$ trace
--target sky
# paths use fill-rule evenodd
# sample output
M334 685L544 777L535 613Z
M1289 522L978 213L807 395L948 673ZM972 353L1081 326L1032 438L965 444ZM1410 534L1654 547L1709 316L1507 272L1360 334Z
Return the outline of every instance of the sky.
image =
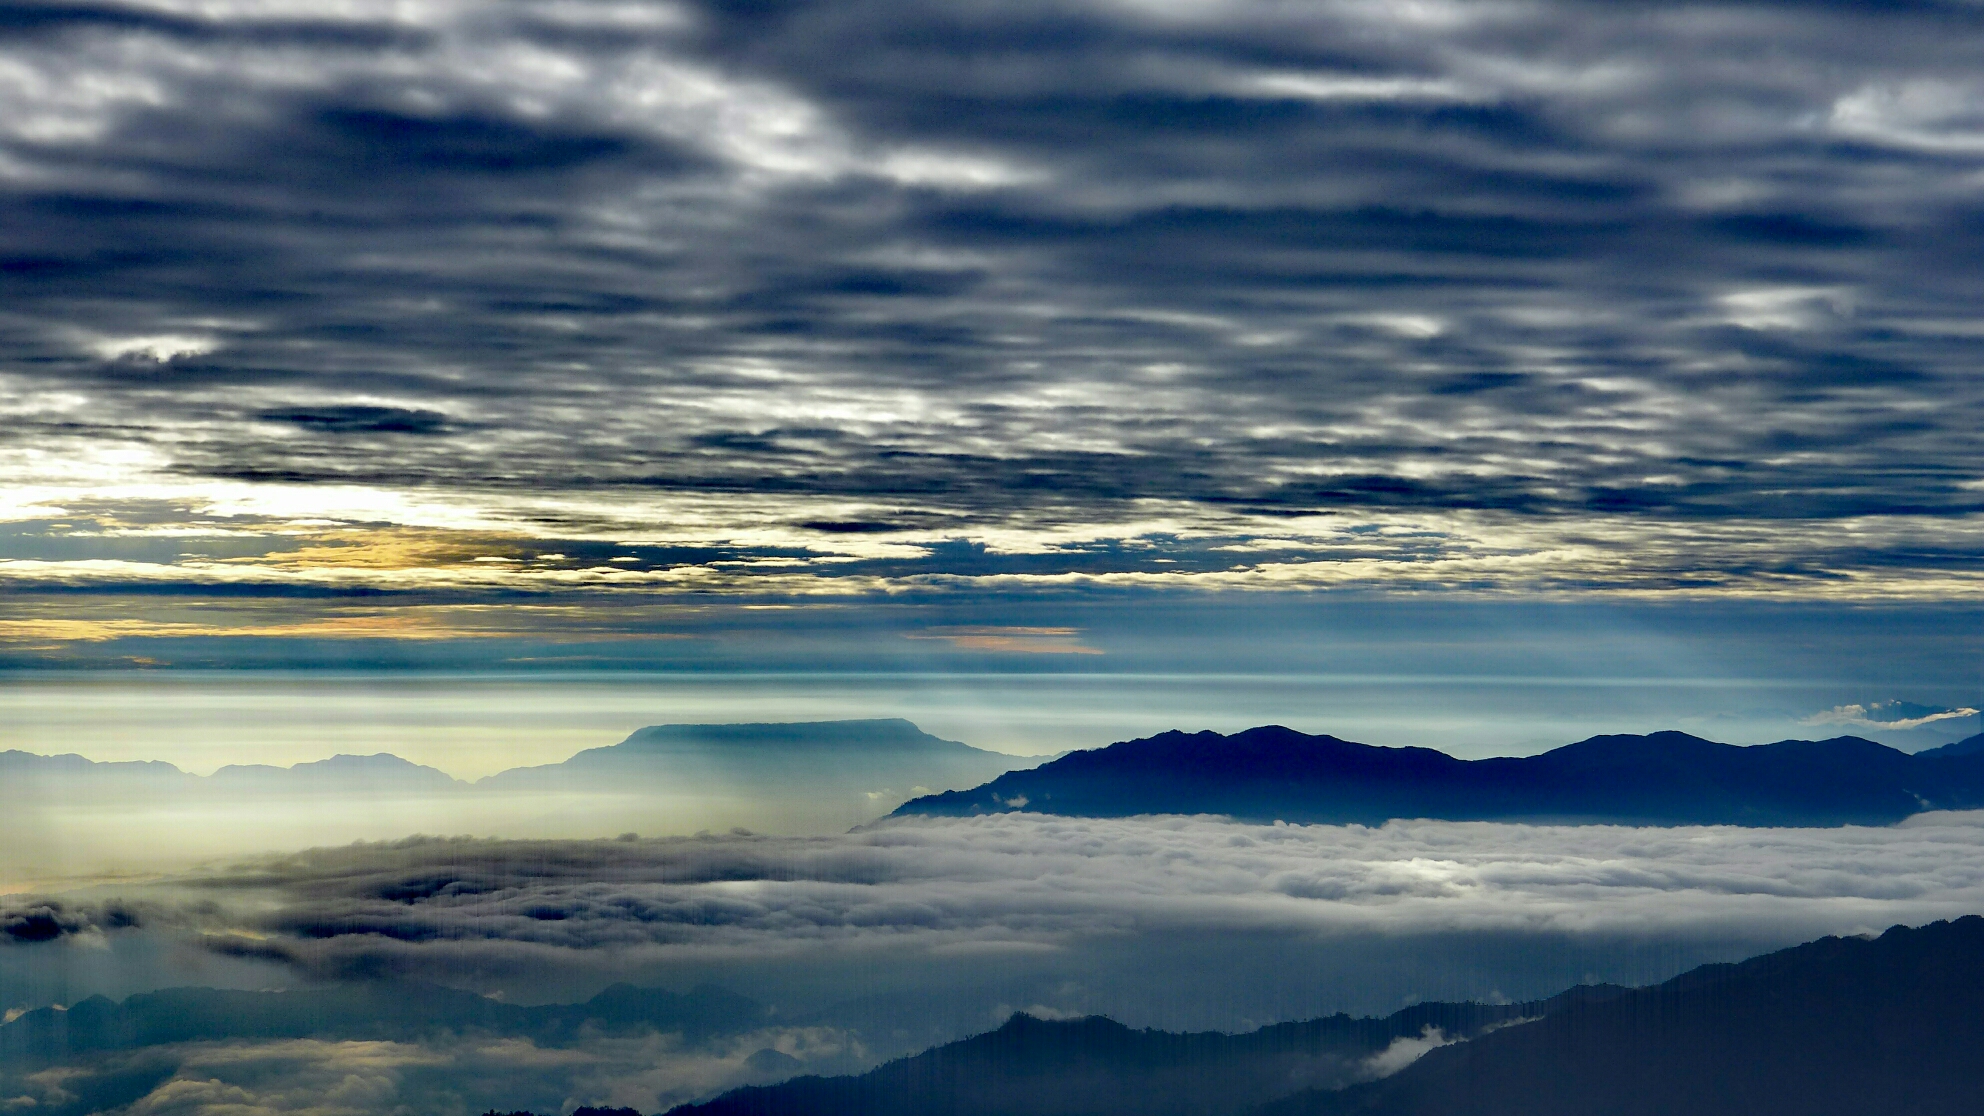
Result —
M1972 4L1442 2L714 3L166 0L0 6L0 662L8 667L788 665L874 654L938 669L1026 659L1053 671L1097 669L1090 608L1142 609L1159 635L1208 625L1236 642L1266 600L1457 601L1792 609L1807 629L1870 612L1973 631L1979 569L1978 178L1984 171L1983 13ZM1902 697L1951 709L1974 703L1975 672L1932 694L1843 692L1807 711ZM1370 625L1411 643L1412 614Z
M656 723L905 717L941 737L1028 758L1160 732L1268 724L1473 757L1533 753L1597 733L1680 729L1735 744L1858 733L1913 751L1977 732L1984 652L1984 7L1972 0L1637 2L1630 0L333 0L0 0L0 750L174 763L188 773L388 751L464 780L562 759ZM1020 815L812 827L656 808L637 826L584 804L353 795L54 802L16 785L0 824L0 1016L178 984L283 989L382 976L438 982L519 1002L574 1002L621 978L682 990L709 979L788 1011L764 1032L694 1049L657 1033L585 1047L243 1040L0 1075L0 1107L47 1103L143 1062L166 1076L128 1112L446 1111L609 1102L649 1111L745 1080L760 1045L827 1073L995 1025L1008 1011L1107 1012L1135 1025L1227 1028L1440 998L1544 996L1589 979L1639 983L1811 938L1977 912L1984 824L1974 813L1823 830L1393 823L1377 828ZM538 1078L549 1099L430 1102L433 1089Z

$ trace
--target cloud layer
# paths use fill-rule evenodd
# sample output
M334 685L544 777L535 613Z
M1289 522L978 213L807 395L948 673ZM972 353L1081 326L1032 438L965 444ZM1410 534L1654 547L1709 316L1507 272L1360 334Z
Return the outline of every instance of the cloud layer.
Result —
M1970 707L1956 708L1929 706L1896 700L1841 705L1814 715L1805 721L1810 724L1837 724L1876 729L1909 729L1977 716L1979 710Z
M990 1028L1019 1006L1048 1016L1105 1012L1138 1026L1238 1029L1343 1010L1380 1015L1421 999L1529 999L1584 981L1651 982L1709 960L1730 960L1828 933L1864 932L1984 909L1984 825L1976 815L1926 815L1895 828L1803 830L1530 826L1417 822L1368 827L1251 826L1191 817L1094 820L1002 815L976 819L894 821L826 839L735 835L657 840L519 841L425 838L308 851L131 890L159 917L86 931L113 947L145 938L195 945L217 960L282 965L297 982L417 978L516 999L570 1002L618 980L677 987L713 980L769 1005L761 1029L690 1045L663 1035L578 1033L569 1044L468 1033L378 1042L331 1034L303 1041L195 1043L108 1053L60 1072L22 1069L7 1084L59 1112L98 1085L161 1111L222 1100L282 1112L325 1090L353 1090L327 1111L384 1111L397 1104L499 1106L504 1089L550 1107L607 1100L645 1108L801 1066L849 1067ZM1372 1062L1383 1073L1443 1039L1431 1033ZM0 943L0 954L76 949L72 941ZM70 909L29 902L9 909L27 916Z
M1372 3L644 4L550 0L344 4L331 13L154 0L127 4L7 4L0 59L1 461L11 480L0 574L21 587L316 591L864 591L909 585L1159 584L1670 591L1935 598L1969 591L1978 575L1976 176L1984 167L1979 11L1970 5ZM270 619L260 633L440 638L478 625L460 612ZM60 610L9 617L16 642L106 638L108 620ZM154 634L199 634L201 623L155 612Z
M412 975L491 990L516 989L533 980L599 981L607 973L682 971L759 981L775 969L788 988L837 983L844 998L919 981L996 983L1033 970L1084 972L1104 1000L1046 1007L1125 1011L1103 986L1140 965L1179 970L1181 985L1247 966L1232 957L1234 940L1279 941L1263 950L1327 951L1331 943L1391 941L1389 964L1410 970L1419 943L1441 935L1546 942L1793 942L1826 933L1861 932L1984 909L1983 829L1972 815L1929 815L1897 828L1805 830L1567 827L1414 822L1374 828L1239 825L1208 818L1086 820L1013 814L966 820L883 822L846 836L806 839L742 836L583 842L535 842L422 839L312 851L193 881L243 912L205 939L212 950L285 962L314 977ZM1225 1012L1216 993L1195 1011Z

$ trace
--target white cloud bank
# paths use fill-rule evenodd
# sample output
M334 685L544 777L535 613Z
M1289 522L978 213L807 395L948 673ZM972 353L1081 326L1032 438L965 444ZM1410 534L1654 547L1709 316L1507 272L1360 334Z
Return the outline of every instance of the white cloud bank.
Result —
M1813 829L1572 827L1414 821L1380 827L1245 825L1209 818L1077 819L1022 815L883 823L858 833L807 839L736 836L605 842L506 842L434 839L310 851L207 878L204 886L252 895L260 911L242 926L268 938L218 938L220 948L270 952L326 973L379 967L493 974L604 953L618 965L645 958L749 961L885 948L894 957L1057 951L1088 939L1253 932L1288 935L1502 933L1647 937L1727 935L1793 940L1984 911L1984 814L1930 814L1896 827Z
M1980 710L1968 707L1954 708L1923 705L1895 700L1861 704L1849 704L1834 707L1805 719L1802 723L1809 725L1837 724L1877 729L1910 729L1944 721L1976 716Z
M1530 999L1584 980L1653 981L1705 961L1736 958L1829 933L1855 933L1984 911L1984 814L1925 814L1895 827L1808 829L1574 827L1416 821L1375 827L1251 825L1204 817L1076 819L1014 814L968 819L911 819L818 839L757 836L581 841L414 838L277 856L132 892L159 925L106 932L108 944L201 932L211 954L289 964L299 980L383 976L434 980L522 999L573 999L611 980L677 986L713 980L767 1003L771 1028L694 1050L654 1035L554 1049L494 1038L404 1045L345 1041L197 1044L169 1052L174 1071L132 1111L164 1113L232 1103L245 1112L309 1110L307 1080L350 1091L324 1112L382 1111L474 1078L518 1099L551 1088L572 1103L625 1102L647 1110L765 1073L763 1049L816 1066L889 1057L986 1028L1017 1003L1043 1018L1104 1012L1137 1026L1236 1029L1341 1010L1382 1015L1417 999ZM1371 1077L1394 1071L1447 1039L1430 1031L1381 1051L1363 1069ZM65 942L0 946L0 958L50 958ZM170 908L195 893L173 931ZM522 1068L496 1082L494 1065Z

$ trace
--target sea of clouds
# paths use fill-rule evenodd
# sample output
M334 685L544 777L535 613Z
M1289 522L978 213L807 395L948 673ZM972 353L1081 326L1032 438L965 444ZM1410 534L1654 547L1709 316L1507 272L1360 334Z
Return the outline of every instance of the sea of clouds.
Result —
M562 1089L561 1101L656 1107L762 1074L756 1051L843 1069L993 1026L1008 1012L1106 1013L1139 1025L1233 1029L1336 1012L1383 1013L1418 999L1531 998L1583 981L1651 982L1705 961L1732 959L1822 935L1864 933L1984 910L1984 814L1929 814L1890 828L1785 829L1518 825L1401 820L1380 827L1249 825L1208 817L1082 819L1013 814L979 818L891 820L832 837L775 837L740 832L684 838L546 841L427 837L308 850L89 897L3 901L0 967L64 965L66 957L133 954L131 940L170 940L156 956L183 965L190 954L295 986L368 979L433 981L521 1001L575 1001L616 980L680 988L713 981L768 1004L767 1028L714 1046L684 1047L665 1034L543 1049L521 1039L193 1044L118 1054L169 1072L132 1112L175 1111L223 1101L247 1111L311 1108L295 1083L334 1072L348 1096L322 1111L372 1112L462 1088L492 1056L544 1070L531 1089Z

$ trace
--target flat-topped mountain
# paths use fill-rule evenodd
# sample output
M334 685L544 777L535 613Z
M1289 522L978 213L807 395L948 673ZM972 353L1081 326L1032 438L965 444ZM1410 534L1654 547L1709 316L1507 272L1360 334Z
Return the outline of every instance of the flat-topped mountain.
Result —
M1536 1021L1435 1050L1390 1078L1332 1092L1306 1092L1257 1109L1255 1116L1579 1116L1863 1116L1874 1113L1946 1116L1984 1112L1984 1011L1984 919L1974 916L1914 929L1894 927L1876 939L1828 938L1733 965L1708 965L1661 984L1600 1001L1571 1004Z
M914 786L932 789L972 786L1034 760L975 748L928 734L906 719L877 719L786 723L663 725L640 729L619 744L583 751L559 764L511 769L478 781L483 789L618 792L647 787L740 792L776 789L789 793L859 794L889 787L907 798Z
M1017 1013L997 1030L934 1048L857 1076L797 1078L777 1085L740 1088L708 1102L675 1108L670 1116L922 1116L933 1113L961 1116L1205 1116L1230 1113L1309 1087L1337 1087L1381 1073L1385 1052L1402 1042L1409 1045L1470 1037L1579 1002L1617 995L1623 988L1581 988L1544 1002L1498 1005L1439 1003L1417 1005L1384 1018L1355 1018L1345 1015L1273 1025L1245 1034L1169 1032L1133 1029L1101 1016L1051 1021Z
M1270 725L1231 735L1173 732L1071 754L1029 770L1011 772L977 788L917 798L897 809L896 815L963 816L1021 810L1062 815L1108 817L1148 814L1219 814L1252 821L1377 824L1400 818L1639 824L1730 824L1760 826L1886 825L1924 810L1984 808L1984 754L1908 754L1855 736L1735 747L1676 732L1595 737L1535 756L1464 760L1427 748L1377 747Z

